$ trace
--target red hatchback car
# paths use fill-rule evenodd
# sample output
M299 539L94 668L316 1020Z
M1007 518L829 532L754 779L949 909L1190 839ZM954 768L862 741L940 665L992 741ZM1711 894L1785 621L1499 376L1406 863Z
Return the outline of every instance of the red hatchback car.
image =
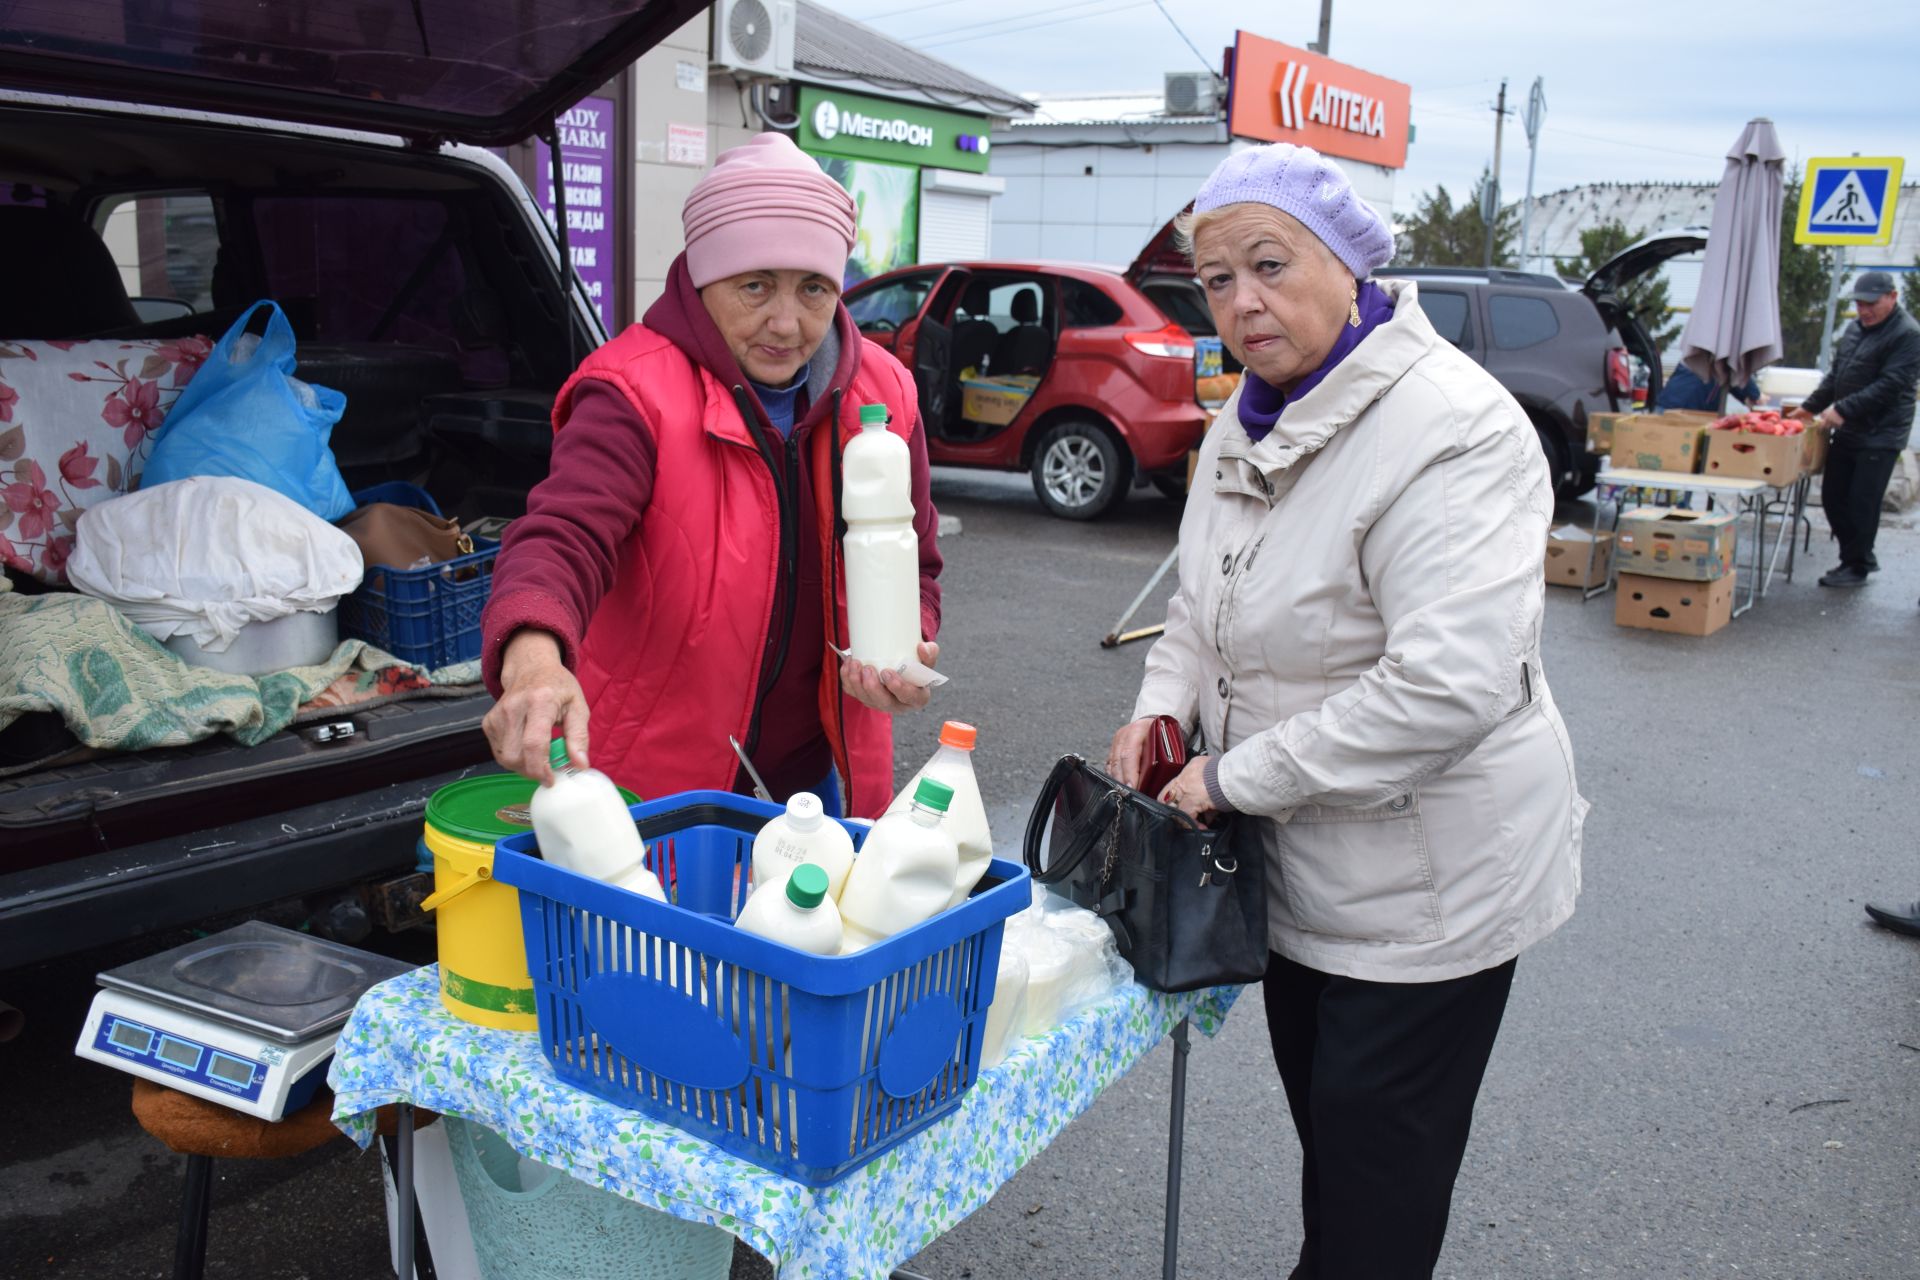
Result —
M862 282L848 291L845 301L863 334L893 351L915 374L933 463L1031 473L1036 494L1051 513L1069 519L1094 519L1122 500L1138 474L1170 494L1183 492L1186 457L1202 436L1207 416L1196 396L1196 338L1171 316L1211 328L1193 276L1149 275L1145 258L1131 270L1046 262L982 262L908 267Z

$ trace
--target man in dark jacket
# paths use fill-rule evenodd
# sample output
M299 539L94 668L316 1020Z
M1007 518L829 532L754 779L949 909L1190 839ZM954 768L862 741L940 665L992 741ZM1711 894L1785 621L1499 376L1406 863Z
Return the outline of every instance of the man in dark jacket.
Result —
M1823 507L1840 549L1840 565L1818 580L1827 587L1861 587L1878 565L1874 553L1881 503L1901 450L1907 445L1916 407L1916 385L1920 383L1920 324L1902 309L1891 274L1872 270L1858 277L1853 291L1858 317L1839 338L1828 374L1793 416L1808 421L1815 419L1835 430L1822 482Z

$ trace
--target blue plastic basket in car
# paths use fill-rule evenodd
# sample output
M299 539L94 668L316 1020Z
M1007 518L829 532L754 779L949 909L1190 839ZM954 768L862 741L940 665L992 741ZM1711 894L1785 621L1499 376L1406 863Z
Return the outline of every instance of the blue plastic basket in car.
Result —
M498 542L476 537L472 553L420 569L404 569L381 565L367 566L360 587L340 601L338 619L342 636L363 641L419 668L435 668L478 658L482 647L481 616L489 596ZM438 505L423 487L397 480L354 492L356 507L381 502L418 508L440 516Z
M753 837L782 807L722 792L692 792L632 806L651 866L673 901L661 903L540 861L532 834L504 839L496 848L493 877L519 890L525 944L545 1050L558 1076L603 1099L680 1127L750 1162L815 1187L833 1183L955 1109L977 1076L985 1017L991 1003L1004 922L1030 903L1029 876L1021 865L997 859L968 902L850 956L816 957L736 929L731 924L748 891ZM848 823L856 842L864 842L864 827Z

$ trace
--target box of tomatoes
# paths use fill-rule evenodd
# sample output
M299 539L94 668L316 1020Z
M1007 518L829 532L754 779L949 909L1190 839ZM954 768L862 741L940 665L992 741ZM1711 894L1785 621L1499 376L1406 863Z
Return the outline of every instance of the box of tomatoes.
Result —
M1809 468L1809 437L1803 422L1783 418L1777 411L1766 410L1718 419L1706 433L1705 475L1729 478L1757 479L1778 487L1792 486Z

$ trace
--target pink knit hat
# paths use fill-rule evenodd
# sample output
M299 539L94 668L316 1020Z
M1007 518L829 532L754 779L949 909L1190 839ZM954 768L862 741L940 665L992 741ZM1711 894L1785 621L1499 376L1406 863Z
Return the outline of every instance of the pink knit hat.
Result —
M856 210L851 196L784 134L763 133L719 156L714 168L698 182L682 206L687 265L696 289L748 270L793 269L815 272L837 282L843 279L855 236Z

